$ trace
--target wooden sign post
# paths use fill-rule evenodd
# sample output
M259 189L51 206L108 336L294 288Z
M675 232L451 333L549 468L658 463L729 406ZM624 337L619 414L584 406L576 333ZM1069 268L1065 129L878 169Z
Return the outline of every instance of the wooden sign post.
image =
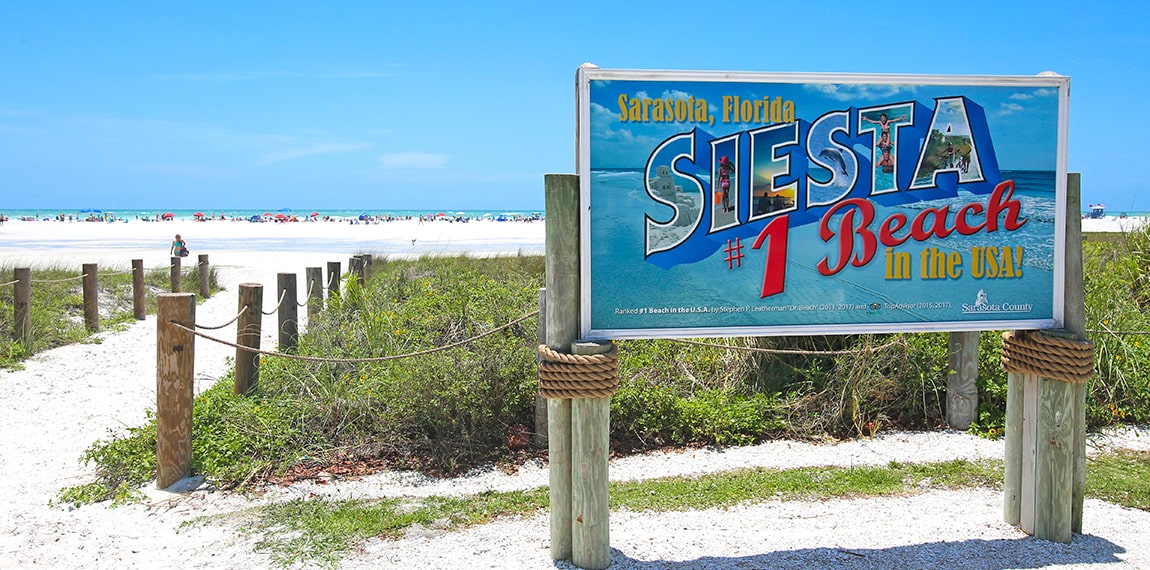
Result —
M1067 183L1064 330L1048 332L1047 336L1065 341L1070 347L1076 344L1089 351L1088 362L1080 364L1078 376L1071 381L1028 370L1013 370L1009 367L1007 403L1004 482L1004 520L1041 539L1069 543L1074 532L1081 532L1085 468L1085 393L1093 352L1085 337L1084 294L1082 263L1080 205L1080 174L1070 172ZM1004 365L1010 360L1007 344L1004 348Z
M551 553L554 560L570 559L577 567L598 570L610 565L608 467L610 397L575 397L571 398L549 398L547 407L551 512ZM546 175L545 180L546 204L546 295L545 310L546 344L551 350L578 355L604 354L613 347L610 343L577 342L580 295L579 263L580 241L578 175Z

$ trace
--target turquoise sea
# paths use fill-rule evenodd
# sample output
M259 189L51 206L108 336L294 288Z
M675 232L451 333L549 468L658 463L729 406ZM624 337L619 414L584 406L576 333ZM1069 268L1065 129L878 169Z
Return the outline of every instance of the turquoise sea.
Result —
M206 217L244 218L273 216L280 214L301 219L316 213L321 218L325 216L340 219L356 219L363 215L370 216L388 216L397 218L444 215L450 217L464 217L473 219L486 218L497 219L501 216L508 219L535 217L542 217L542 210L399 210L373 209L291 209L287 208L272 210L236 209L182 209L170 210L81 208L37 209L4 209L0 204L0 214L10 219L30 218L34 219L55 218L60 215L83 219L93 216L119 220L154 219L169 212L176 220L192 220L198 212Z

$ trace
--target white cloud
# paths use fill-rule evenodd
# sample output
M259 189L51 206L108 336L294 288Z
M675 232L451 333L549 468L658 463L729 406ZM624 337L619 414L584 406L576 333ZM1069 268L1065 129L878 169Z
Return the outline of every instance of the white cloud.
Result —
M1012 114L1019 111L1021 111L1025 108L1023 106L1015 103L1003 103L995 115L1000 116L1004 116Z
M443 169L450 157L447 155L417 152L407 152L405 153L396 153L381 155L379 159L382 168L387 170L394 169Z
M266 164L280 162L315 155L345 153L369 148L371 144L361 143L319 143L311 145L287 149L266 154L261 158L260 163Z
M876 84L840 84L818 83L804 85L806 89L820 93L833 99L841 101L887 99L895 97L901 93L913 94L916 90L914 85Z

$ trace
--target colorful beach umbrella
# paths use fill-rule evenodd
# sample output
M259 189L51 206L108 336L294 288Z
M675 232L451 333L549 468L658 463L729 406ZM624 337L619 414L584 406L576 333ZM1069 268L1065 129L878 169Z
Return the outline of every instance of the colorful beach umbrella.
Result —
M206 215L201 212L196 212L192 215L194 215L194 217L203 217Z
M310 215L310 217L317 217L321 214L318 212L312 212Z
M171 212L167 212L162 214L161 218L166 220L173 219L175 214Z

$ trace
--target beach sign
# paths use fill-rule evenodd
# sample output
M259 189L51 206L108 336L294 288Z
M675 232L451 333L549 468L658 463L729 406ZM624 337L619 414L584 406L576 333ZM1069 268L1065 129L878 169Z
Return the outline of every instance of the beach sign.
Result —
M1021 77L743 73L613 70L584 66L577 73L577 142L580 183L580 319L583 338L656 338L1055 328L1062 323L1069 78L1051 74Z

